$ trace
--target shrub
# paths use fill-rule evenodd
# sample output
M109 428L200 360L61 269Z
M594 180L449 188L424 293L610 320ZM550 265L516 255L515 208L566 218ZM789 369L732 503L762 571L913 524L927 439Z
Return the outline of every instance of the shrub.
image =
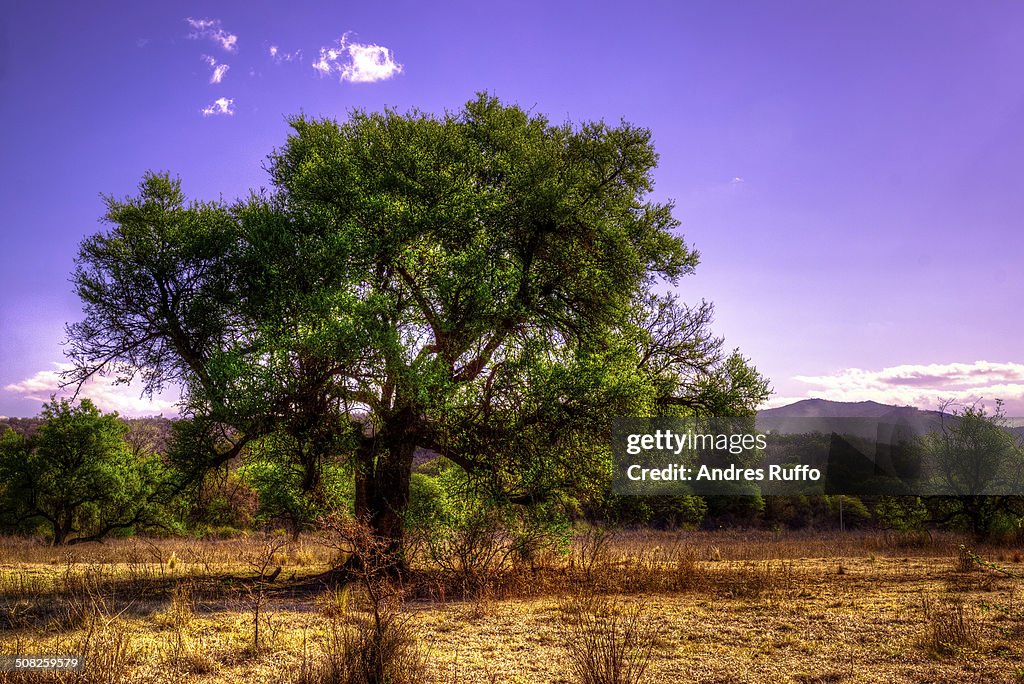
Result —
M347 564L349 575L362 591L368 610L366 614L345 614L352 607L347 593L335 594L323 605L330 624L320 659L303 663L298 676L298 684L417 684L428 681L428 669L426 659L409 619L401 610L403 594L401 588L393 582L389 572L395 563L385 540L377 539L366 525L350 519L334 517L323 519L324 526L333 534L333 543L342 555L356 561Z
M563 644L568 657L568 664L572 680L580 684L636 684L642 681L650 661L659 630L656 623L640 605L626 606L610 600L579 595L563 606Z
M708 508L704 499L698 496L660 496L652 498L651 506L653 515L651 521L659 527L695 529L701 525L706 517Z
M336 619L331 622L321 658L303 667L298 680L301 684L416 684L429 681L427 662L408 618L393 607L386 607L381 614L379 623L370 617L359 617L352 620L355 624L343 625Z
M458 580L465 595L473 594L492 583L503 569L518 563L528 563L533 567L538 556L547 548L562 553L568 552L571 541L571 528L567 520L557 512L557 506L500 506L473 488L471 483L448 472L443 472L436 479L419 473L411 482L412 498L406 519L409 533L408 541L413 550L436 568Z
M226 537L233 536L241 530L251 528L258 506L258 494L235 470L216 470L206 473L196 486L189 493L188 499L180 502L187 510L184 514L189 525L196 531L215 537Z

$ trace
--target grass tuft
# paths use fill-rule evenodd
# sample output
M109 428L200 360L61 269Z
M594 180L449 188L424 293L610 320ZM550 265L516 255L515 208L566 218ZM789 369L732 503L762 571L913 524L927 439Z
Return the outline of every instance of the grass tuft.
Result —
M979 641L979 631L975 611L958 598L948 598L944 600L933 597L924 597L921 605L924 621L920 644L927 652L936 657L955 655L963 651L976 648Z

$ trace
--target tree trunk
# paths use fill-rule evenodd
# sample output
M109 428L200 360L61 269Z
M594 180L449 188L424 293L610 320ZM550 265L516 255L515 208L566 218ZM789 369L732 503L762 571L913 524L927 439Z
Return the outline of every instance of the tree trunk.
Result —
M370 517L369 498L372 485L374 468L373 443L371 439L365 437L360 443L356 451L356 464L354 482L354 512L356 520L367 521Z
M404 516L408 507L411 471L416 444L410 440L402 440L392 445L390 449L378 458L367 502L369 510L369 523L376 538L381 542L382 561L392 572L401 573L408 569L404 551Z
M73 517L71 512L63 513L58 512L54 519L54 526L53 524L54 533L53 546L61 546L65 544L72 528L72 521Z
M408 507L411 473L417 441L415 427L415 413L411 408L395 412L377 434L363 439L356 450L356 470L354 480L354 511L356 519L369 525L377 548L372 551L380 557L374 560L391 574L400 574L407 570L407 562L404 553L404 517Z

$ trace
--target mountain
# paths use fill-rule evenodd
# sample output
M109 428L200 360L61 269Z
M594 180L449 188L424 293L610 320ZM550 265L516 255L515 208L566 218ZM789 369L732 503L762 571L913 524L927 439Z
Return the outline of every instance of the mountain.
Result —
M937 411L922 410L908 406L893 406L872 401L854 402L841 402L818 399L806 399L785 406L759 411L757 415L757 427L762 430L772 430L784 433L811 432L831 432L857 434L867 437L878 435L879 426L898 426L901 431L920 434L940 429L944 419L948 424L952 417Z
M884 418L925 415L937 418L942 414L936 411L923 411L913 407L887 405L872 401L854 402L842 402L819 399L806 399L785 406L759 411L758 418Z
M854 402L842 402L819 399L806 399L785 406L757 411L757 427L762 430L774 430L784 433L815 431L825 432L834 431L841 433L853 429L852 433L869 433L871 429L881 424L902 426L917 434L940 430L944 420L947 426L957 425L957 417L939 411L918 409L910 406L893 406L872 401ZM1024 425L1013 423L1004 428L1017 439L1024 442Z

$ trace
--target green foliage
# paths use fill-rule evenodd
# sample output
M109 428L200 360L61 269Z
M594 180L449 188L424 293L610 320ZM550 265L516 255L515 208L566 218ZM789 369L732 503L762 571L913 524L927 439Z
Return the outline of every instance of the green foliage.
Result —
M728 527L736 526L745 527L754 525L764 513L766 505L766 499L758 493L751 495L738 495L734 496L722 495L705 497L708 511L707 517L715 522L717 526Z
M188 489L180 500L183 505L182 517L194 533L208 534L212 529L232 533L251 528L255 523L260 497L251 484L241 477L238 470L220 468L205 473L201 480Z
M296 447L295 441L278 434L258 441L246 455L245 462L238 471L240 477L258 493L259 503L255 522L272 525L285 525L295 533L309 527L317 518L334 512L351 509L353 497L351 471L338 462L319 464L312 470L305 469L301 459L290 459L281 451ZM316 477L316 482L307 485L306 477Z
M223 268L224 258L229 251L234 235L230 213L222 206L211 203L194 203L187 207L179 182L164 174L148 173L140 184L138 197L119 200L111 196L104 197L107 208L103 221L115 227L111 232L97 234L82 241L73 282L85 308L86 319L69 327L71 358L77 362L78 379L99 371L114 373L121 381L140 376L148 391L158 391L166 381L182 379L181 352L191 357L219 344L226 332L221 311L230 286L231 273ZM180 339L187 338L187 350L166 343L173 323ZM139 343L149 338L154 344ZM104 353L113 358L105 362Z
M691 496L665 496L651 497L652 522L660 527L694 529L700 527L706 517L708 509L706 502L702 497L689 495Z
M841 507L844 527L858 527L871 521L872 515L866 504L859 497L847 495L835 495L822 498L826 499L831 510L833 523L838 523Z
M453 508L453 503L438 478L419 472L413 472L410 479L410 502L405 514L406 525L410 530L427 532L453 518L456 514Z
M930 516L929 511L920 497L900 497L886 496L880 498L874 509L874 514L879 526L885 529L901 532L913 532L922 531Z
M793 495L789 496L765 496L764 521L772 526L784 526L790 529L821 528L839 527L839 503L842 498L844 525L848 527L854 527L859 523L870 519L870 514L862 502L854 496L822 496Z
M989 539L997 543L1009 544L1019 541L1022 537L1024 522L1024 513L1019 501L1015 505L1007 506L1005 510L1001 510L994 515L988 526L987 533Z
M99 539L113 532L156 522L160 509L157 502L167 475L165 466L155 454L133 454L124 438L128 428L113 414L103 414L86 398L77 407L65 400L54 400L43 407L41 425L36 435L27 439L9 430L0 440L0 478L5 484L0 501L0 512L6 525L18 529L32 529L42 524L56 544Z
M594 503L587 509L588 519L600 521L611 526L630 525L649 525L654 515L652 504L656 497L636 496L622 496L610 491L599 501Z
M617 526L624 525L650 525L662 528L674 529L678 528L695 529L700 527L704 521L708 510L704 498L690 495L678 496L622 496L609 493L600 503L589 511L589 517Z

